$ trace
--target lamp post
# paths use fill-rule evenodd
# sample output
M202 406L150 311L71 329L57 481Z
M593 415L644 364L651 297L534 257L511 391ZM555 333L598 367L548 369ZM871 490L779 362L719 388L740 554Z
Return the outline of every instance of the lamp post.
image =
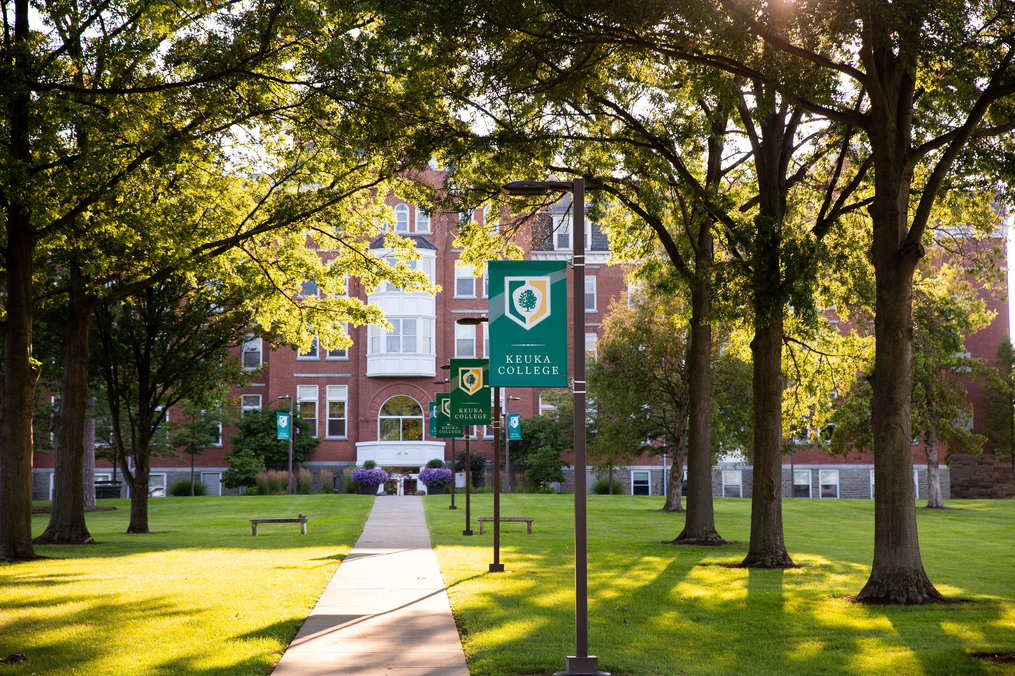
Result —
M508 396L505 399L505 406L503 415L505 422L504 428L506 431L504 438L505 457L504 464L505 471L504 478L504 492L509 494L510 490L509 484L510 482L510 432L508 430L510 418L508 409L510 401L520 401L520 397Z
M500 388L493 388L493 413L490 417L490 421L493 428L493 561L490 565L490 572L503 572L504 564L500 562ZM464 326L478 326L490 320L486 317L464 317L455 323ZM469 467L469 476L472 476L472 460L469 454L469 437L465 436L466 463ZM466 478L465 491L466 515L469 511L469 484Z
M455 477L456 473L455 468L456 463L455 452L455 438L451 437L451 453L452 457L451 464L452 471L451 494L451 503L448 510L456 510L457 508L455 504ZM433 381L436 385L450 384L450 378L446 378L441 381ZM450 364L442 365L440 368L446 370L450 370Z
M572 305L573 311L573 343L572 350L574 381L574 443L575 463L574 474L575 496L575 632L576 654L566 658L566 671L554 675L599 675L598 657L588 655L587 521L586 500L586 393L584 341L585 283L585 244L584 240L585 178L577 178L572 181L517 181L503 185L504 192L513 196L532 196L555 192L570 192L573 197L572 203L574 224L572 265L573 271Z
M292 395L284 395L276 398L279 399L288 399L289 403L288 423L289 427L288 452L288 494L293 495L293 437L295 433L293 429L293 400Z

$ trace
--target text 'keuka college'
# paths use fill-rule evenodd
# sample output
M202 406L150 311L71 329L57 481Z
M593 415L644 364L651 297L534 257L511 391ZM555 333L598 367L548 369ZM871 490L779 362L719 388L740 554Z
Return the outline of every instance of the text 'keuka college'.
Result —
M551 361L548 355L505 355L505 365L497 366L497 374L502 375L559 375L559 366L550 365Z

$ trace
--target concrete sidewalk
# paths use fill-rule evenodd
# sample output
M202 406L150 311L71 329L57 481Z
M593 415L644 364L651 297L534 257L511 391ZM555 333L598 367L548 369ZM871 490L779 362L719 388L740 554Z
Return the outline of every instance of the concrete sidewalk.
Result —
M469 676L465 657L426 526L421 498L416 496L378 496L361 536L353 549L343 561L308 618L274 670L273 676L375 675L400 676Z

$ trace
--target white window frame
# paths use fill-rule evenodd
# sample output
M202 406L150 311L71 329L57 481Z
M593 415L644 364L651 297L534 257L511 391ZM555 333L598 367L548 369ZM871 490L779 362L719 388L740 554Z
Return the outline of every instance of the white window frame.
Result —
M489 322L484 322L480 325L482 326L483 342L483 358L490 359L490 353L489 348L490 344L489 339Z
M791 493L793 497L810 498L812 495L812 473L810 469L794 469L792 472L792 484ZM806 496L797 496L796 491L796 486L805 486L806 484L807 492ZM806 483L797 481L798 476L806 478Z
M742 474L742 470L722 470L722 487L723 497L732 497L741 498L743 497ZM727 486L733 486L737 486L738 492L737 496L727 496L726 492ZM736 477L736 483L731 483L727 482L727 477Z
M326 430L326 438L333 439L344 439L348 438L348 386L344 385L328 385L326 389L326 403L327 409ZM342 420L343 434L333 435L331 431L332 420ZM342 403L342 417L337 416L332 417L332 403Z
M557 406L550 404L544 404L543 401L542 395L539 395L538 400L539 415L543 415L549 413L557 413Z
M421 208L416 207L415 214L415 232L420 233L431 233L431 217L424 212Z
M585 275L585 313L597 313L597 277L590 275Z
M382 440L381 425L381 420L394 419L399 420L399 439L396 441L417 441L410 439L404 439L404 422L409 419L414 420L419 419L421 422L421 435L420 440L425 440L427 431L426 418L426 413L423 408L415 398L408 395L394 395L386 400L381 406L379 410L377 425L377 439ZM405 396L413 400L421 412L419 416L389 416L381 415L380 411L383 411L385 406L389 401L398 396Z
M464 325L455 323L455 354L456 358L476 358L476 329L475 325ZM470 349L466 351L462 349L463 343L469 345Z
M410 231L410 211L408 206L404 203L399 203L394 209L395 218L394 231L399 234L408 234Z
M167 474L162 472L151 472L149 476L148 488L149 498L162 498L167 496L168 492ZM161 485L155 485L154 479L159 478Z
M297 390L296 407L302 420L306 422L312 420L310 436L318 438L319 406L319 385L298 385ZM312 404L313 412L313 418L304 415L304 404Z
M839 469L819 469L819 497L824 498L830 498L839 499L840 484ZM834 496L830 495L825 495L825 486L830 486L834 484L830 481L826 480L831 477L834 477L834 482L835 492Z
M874 499L875 474L875 470L870 468L870 499Z
M324 352L325 360L344 360L349 361L348 348L338 348L336 349L330 349ZM348 334L348 323L344 322L342 325L342 329L346 336Z
M251 336L244 343L242 347L242 361L244 370L258 370L263 364L263 347L262 338ZM257 365L247 365L247 354L256 354Z
M631 495L652 495L651 474L651 470L630 470L630 491ZM635 480L636 476L644 476L644 484L636 484L640 486L644 485L647 488L648 492L643 494L641 493L635 493L636 480Z
M305 353L301 352L297 352L297 360L318 360L320 356L319 342L317 337L314 337L311 344L309 351Z
M241 419L246 411L255 410L261 410L262 406L262 395L258 394L243 394L240 396L241 414Z
M919 472L915 467L913 471L914 485L914 494L916 500L920 499L920 491Z
M474 266L470 265L462 267L455 265L454 298L476 298L476 278L474 274ZM462 288L462 285L469 285L472 291ZM464 294L463 291L469 291Z
M591 352L591 360L595 362L598 358L598 335L595 333L585 333L585 348L586 360Z

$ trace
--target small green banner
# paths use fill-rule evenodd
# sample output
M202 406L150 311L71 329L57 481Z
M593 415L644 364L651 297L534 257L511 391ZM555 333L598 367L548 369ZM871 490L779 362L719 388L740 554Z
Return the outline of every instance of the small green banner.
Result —
M476 424L484 425L490 424L491 410L491 393L489 385L489 362L485 359L452 359L450 363L451 369L451 419L454 423L467 425Z
M290 438L291 421L288 413L281 412L277 412L277 440L289 440Z
M521 419L521 414L508 414L508 440L522 440L520 421Z
M451 396L447 393L437 393L434 414L434 430L431 435L437 438L456 438L464 436L464 426L460 424L451 423Z
M489 385L493 387L568 387L567 287L566 261L488 261L489 287L488 315L489 319L490 373Z
M433 437L436 437L436 409L437 403L432 401L429 404L428 434Z

